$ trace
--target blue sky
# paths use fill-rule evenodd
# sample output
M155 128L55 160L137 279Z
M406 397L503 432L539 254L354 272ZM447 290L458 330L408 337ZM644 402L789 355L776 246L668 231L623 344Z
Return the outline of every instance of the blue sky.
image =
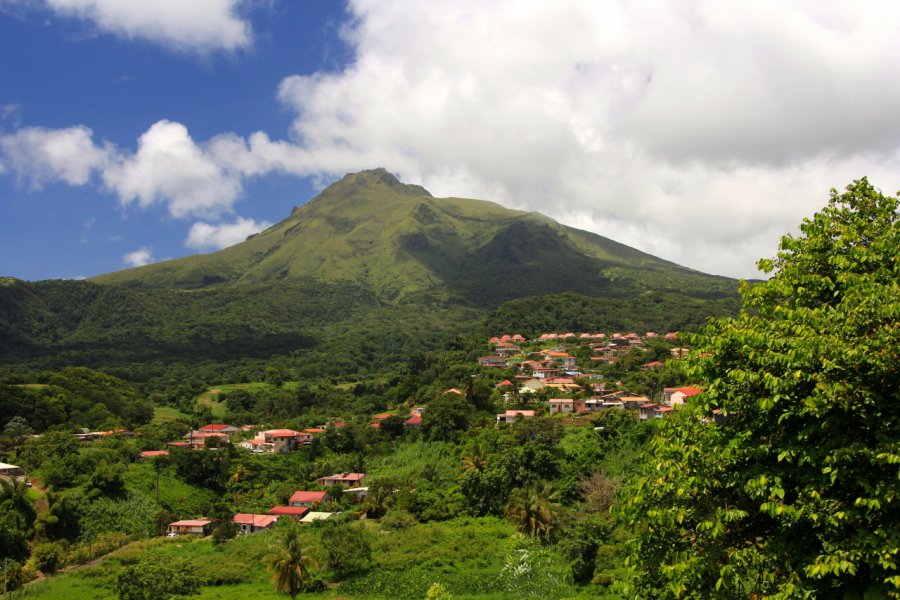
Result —
M893 2L664 0L560 0L524 3L513 0L141 0L0 0L0 274L32 279L86 277L131 266L225 247L276 221L344 173L382 166L440 196L476 197L547 215L699 270L740 277L756 277L755 260L774 254L778 239L827 202L828 190L865 175L888 194L900 189L900 82L895 73L900 60L900 11Z

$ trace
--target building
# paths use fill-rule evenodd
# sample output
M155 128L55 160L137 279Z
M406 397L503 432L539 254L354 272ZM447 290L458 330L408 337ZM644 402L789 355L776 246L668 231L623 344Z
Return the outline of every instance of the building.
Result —
M581 413L586 412L587 408L585 399L548 399L550 414L575 413Z
M292 507L311 507L320 503L328 499L328 493L324 491L295 491L289 499L288 505Z
M317 483L321 486L344 485L352 487L359 487L366 475L362 473L355 473L346 472L324 477L317 479Z
M702 393L702 389L688 386L683 387L673 388L664 388L663 404L670 407L675 407L685 404L689 399Z
M0 462L0 478L15 481L25 481L27 477L26 471L22 467L10 464Z
M245 534L254 533L268 529L278 521L279 516L270 514L266 515L250 514L239 513L234 516L232 520L238 526L240 534Z
M276 506L271 508L268 512L270 515L274 515L294 518L294 519L299 521L305 514L309 512L309 508L304 506Z
M535 410L506 410L505 412L496 415L496 423L513 423L520 418L529 418L535 416Z
M183 535L207 535L210 527L211 521L205 518L195 519L181 520L169 524L167 530L169 536Z

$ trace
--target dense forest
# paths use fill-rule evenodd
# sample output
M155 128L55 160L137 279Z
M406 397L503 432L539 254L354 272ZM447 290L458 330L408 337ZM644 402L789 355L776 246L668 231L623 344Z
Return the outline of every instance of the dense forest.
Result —
M259 288L259 320L248 319L236 298L204 291L158 293L86 282L4 283L2 318L5 350L0 397L0 460L27 470L26 478L0 478L0 554L4 587L26 597L167 598L263 598L275 592L326 598L899 598L900 410L900 228L898 202L860 179L802 224L799 236L784 236L774 259L760 261L768 280L742 284L740 308L727 296L696 299L661 291L626 300L565 293L513 300L486 311L436 301L423 319L412 318L403 303L387 305L353 288L305 285L290 292L312 295L306 315L285 314L277 288ZM238 536L239 515L258 515L287 504L298 489L329 493L314 508L332 517L304 524L284 517L264 532ZM250 451L261 434L286 430L309 433L311 441L282 454ZM103 332L89 313L69 313L64 299L75 293L90 297L78 306L122 315L120 325ZM210 524L206 536L165 537L170 523L203 517ZM365 497L323 483L329 475L365 473ZM215 423L247 426L226 437L212 436L192 447L200 427ZM270 333L286 345L254 346L271 322L304 324ZM541 362L566 361L558 376L534 383ZM184 316L184 327L157 328L169 313ZM197 353L167 354L165 343L184 349L195 338ZM514 344L489 338L516 332L528 340ZM691 394L684 404L664 404L669 394ZM306 324L328 313L329 329ZM196 296L196 306L181 305L184 292Z

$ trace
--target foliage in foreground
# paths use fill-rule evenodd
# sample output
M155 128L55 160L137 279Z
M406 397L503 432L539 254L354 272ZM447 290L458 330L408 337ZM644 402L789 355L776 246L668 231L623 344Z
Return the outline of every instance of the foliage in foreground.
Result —
M745 306L738 318L717 321L697 341L692 373L707 386L695 409L665 422L640 473L622 493L620 511L638 530L630 558L636 570L635 593L656 597L695 598L900 597L900 446L900 228L897 198L883 196L864 179L851 184L843 195L833 191L829 206L801 225L802 236L783 238L776 259L760 261L761 268L775 274L768 282L742 288ZM714 410L718 412L718 426L711 423Z

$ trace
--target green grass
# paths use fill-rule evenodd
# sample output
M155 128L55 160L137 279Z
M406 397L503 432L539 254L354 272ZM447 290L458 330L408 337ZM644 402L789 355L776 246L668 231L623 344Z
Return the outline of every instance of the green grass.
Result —
M167 505L180 515L188 516L197 515L201 505L209 503L214 499L213 494L202 488L191 486L175 476L174 468L170 466L163 470L160 476L160 501L163 505ZM130 465L123 476L127 488L154 500L156 496L156 472L151 462L139 462Z
M512 527L501 520L464 518L442 523L421 524L402 531L383 532L375 521L366 522L373 549L373 564L369 572L319 594L304 594L303 598L421 598L430 583L440 582L453 592L455 598L509 598L492 587L501 568L506 544L513 531ZM240 537L218 548L210 540L185 537L171 539L157 538L135 542L104 557L98 565L63 573L29 586L25 597L46 600L95 599L100 600L115 599L114 582L123 568L142 559L187 561L206 582L197 598L204 599L267 600L287 597L273 592L263 560L274 537L271 532ZM312 550L318 535L314 527L305 530L308 545Z
M250 383L237 383L223 384L212 387L202 393L195 399L195 403L200 406L209 408L213 416L220 419L224 418L227 412L227 407L225 403L219 400L220 394L238 390L245 390L252 393L261 391L273 387L269 384L264 382L254 382ZM297 384L294 384L295 390Z
M154 415L151 423L157 424L179 420L188 420L191 418L186 414L173 407L163 406L156 406L154 409Z
M389 477L403 480L420 478L427 465L433 466L440 477L449 478L455 477L459 470L459 459L453 444L444 442L433 442L420 441L399 444L394 451L388 456L372 459L367 468L369 475L376 477Z

